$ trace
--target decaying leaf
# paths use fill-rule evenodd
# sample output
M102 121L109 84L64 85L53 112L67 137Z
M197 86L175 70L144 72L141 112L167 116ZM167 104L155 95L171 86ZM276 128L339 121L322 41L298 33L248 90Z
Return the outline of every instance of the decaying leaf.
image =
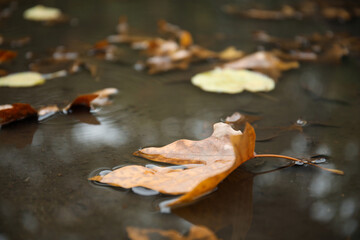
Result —
M24 12L23 17L28 20L35 21L50 21L59 19L62 15L61 10L56 8L48 7L41 5L37 5L33 7L28 9Z
M35 72L22 72L18 73L10 74L9 75L2 77L0 77L0 87L30 87L43 84L45 83L45 79L42 74Z
M222 240L217 238L213 232L207 228L203 226L197 226L195 225L190 228L189 232L186 236L174 230L149 229L140 228L134 227L127 227L126 229L128 236L130 240L150 240L156 238L156 239L173 240Z
M134 155L143 157L154 161L172 163L172 164L185 165L186 169L175 169L164 167L156 167L152 168L133 165L120 168L103 176L96 176L90 179L111 185L126 188L141 186L155 190L162 193L176 195L181 194L185 194L176 201L172 205L191 201L208 192L214 188L229 174L242 163L248 160L254 156L255 138L255 133L252 127L248 124L243 134L239 131L233 130L230 125L223 123L216 123L214 126L214 133L209 137L200 141L184 140L180 140L160 148L146 148L134 153ZM231 136L237 136L236 141L241 145L242 153L236 157L231 142Z
M269 91L273 90L275 86L275 82L270 78L260 73L254 72L248 70L244 70L222 69L218 68L208 72L200 73L194 76L191 81L193 85L200 87L202 90L210 92L227 93L232 94L239 93L245 90L252 92L265 91Z
M0 126L16 121L17 121L29 118L36 118L37 116L37 112L31 105L22 103L16 103L14 104L0 105Z

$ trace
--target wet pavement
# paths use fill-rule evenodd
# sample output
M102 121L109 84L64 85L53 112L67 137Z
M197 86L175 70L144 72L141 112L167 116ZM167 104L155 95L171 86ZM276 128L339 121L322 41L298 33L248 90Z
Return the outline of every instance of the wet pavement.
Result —
M142 228L173 229L185 235L192 225L202 225L212 230L221 240L254 239L359 239L360 166L360 110L359 57L349 57L341 65L301 64L301 68L284 73L274 91L264 94L244 93L233 95L206 93L190 84L191 75L208 68L207 64L195 65L185 72L178 71L152 76L134 70L132 65L137 55L124 51L124 61L112 62L93 60L99 67L99 78L93 78L86 70L70 76L47 81L44 85L25 89L0 88L0 105L18 102L29 103L36 107L52 104L64 106L78 95L109 87L117 87L120 91L113 103L92 114L80 113L66 116L61 114L39 124L33 122L17 123L0 130L0 240L25 239L128 239L124 228L131 226ZM181 138L201 140L212 133L212 125L236 111L259 114L263 118L256 122L258 136L265 134L260 127L289 126L299 118L333 125L338 127L309 126L301 133L296 131L286 132L271 141L256 143L256 152L284 154L300 158L323 154L331 157L323 166L344 170L345 176L338 176L312 167L296 166L264 174L259 173L286 165L285 160L265 159L251 160L232 173L213 193L192 205L176 209L170 214L159 213L157 205L171 196L140 196L129 190L99 186L87 181L88 177L102 170L129 164L149 165L150 161L132 156L132 152L147 146L161 146ZM88 46L115 32L115 26L120 15L128 15L130 26L138 32L156 35L156 20L163 18L192 32L196 43L218 51L228 46L233 45L247 52L255 52L257 45L251 38L252 31L263 29L277 36L290 37L296 34L307 34L329 30L356 33L360 24L359 20L344 24L328 23L318 19L281 21L263 21L242 19L225 15L220 9L221 1L100 1L59 1L42 1L43 5L57 6L71 16L78 18L78 26L63 25L48 27L22 19L22 12L37 3L30 1L22 2L12 17L1 22L1 34L10 37L32 36L32 43L19 49L19 57L9 68L19 71L27 71L27 63L23 56L28 51L44 52L48 49L61 45L76 49L82 46ZM300 85L309 81L316 91L329 98L342 100L347 103L312 98Z

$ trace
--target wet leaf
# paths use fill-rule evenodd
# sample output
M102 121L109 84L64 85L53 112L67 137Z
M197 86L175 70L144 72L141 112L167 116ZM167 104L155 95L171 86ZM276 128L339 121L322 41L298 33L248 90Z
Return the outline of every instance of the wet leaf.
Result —
M29 118L36 118L37 116L37 112L31 105L22 103L13 103L15 104L0 105L0 126L11 123L12 122L21 120Z
M226 49L219 53L219 58L222 60L234 60L242 57L246 54L243 51L239 50L232 46L231 46L227 48Z
M281 71L284 71L292 69L297 68L299 67L299 63L295 61L290 62L286 62L282 61L278 58L272 53L268 52L260 51L261 52L257 52L235 61L227 63L223 65L224 68L233 69L273 69Z
M100 90L93 93L78 96L74 101L63 109L63 111L74 111L78 109L83 109L92 110L97 107L103 106L111 104L111 96L117 94L118 90L115 88L105 88L107 89Z
M40 73L34 72L19 72L21 73L16 73L12 74L2 77L0 77L0 87L32 87L38 85L44 84L45 82L45 78Z
M67 113L77 110L87 110L85 111L93 110L95 107L107 105L111 103L110 98L113 95L118 93L118 90L114 88L107 88L94 92L94 93L82 95L78 97L69 105L62 109L55 105L46 106L41 108L37 110L30 105L29 104L19 103L3 105L0 105L0 126L13 122L28 118L35 118L39 121L43 121L60 112ZM78 119L79 117L82 122L87 122L91 124L100 124L96 118L90 118L85 116L77 115Z
M0 49L0 64L1 64L5 62L13 60L17 55L17 53L13 51Z
M252 127L248 124L243 134L239 131L233 130L230 125L223 123L216 123L214 126L214 131L211 136L201 141L183 140L179 140L163 147L157 148L146 148L134 153L134 155L146 158L150 160L181 165L185 165L185 169L175 169L164 167L147 167L132 165L123 167L115 170L104 176L96 176L90 179L111 185L126 188L141 186L155 190L162 193L175 195L182 194L186 194L175 201L172 205L191 201L212 190L229 174L242 163L248 160L254 156L255 138L255 133ZM236 157L231 140L231 136L236 136L235 143L236 147L241 148L241 152Z
M200 73L196 75L192 78L192 84L201 88L202 90L210 92L227 93L232 94L239 93L245 90L252 92L265 91L269 91L273 90L275 86L275 82L270 78L264 75L259 73L246 70L220 69L215 69L208 72Z
M33 7L28 9L24 12L23 17L28 20L35 21L49 21L59 19L62 15L61 10L60 10L56 8L48 7L41 5L37 5Z
M156 238L156 239L173 240L222 240L218 238L213 232L207 228L203 226L191 226L189 232L186 236L174 230L149 229L133 227L127 227L126 229L128 236L130 240L150 240Z

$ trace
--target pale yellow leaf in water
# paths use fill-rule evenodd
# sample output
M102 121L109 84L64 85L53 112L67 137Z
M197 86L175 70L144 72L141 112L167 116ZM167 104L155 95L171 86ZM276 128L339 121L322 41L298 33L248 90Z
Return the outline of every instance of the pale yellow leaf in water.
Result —
M30 87L43 84L45 83L45 79L43 77L40 73L32 72L19 72L21 73L16 73L5 76L4 77L0 77L0 87Z
M227 93L232 94L239 93L245 90L252 92L266 91L270 91L274 89L275 85L274 80L260 73L254 72L247 70L220 69L214 69L214 70L197 74L192 79L192 84L201 88L202 90L210 92Z
M24 12L23 17L28 20L35 21L48 21L55 20L61 17L62 14L60 10L56 8L48 7L41 5L37 5L33 7L28 9Z

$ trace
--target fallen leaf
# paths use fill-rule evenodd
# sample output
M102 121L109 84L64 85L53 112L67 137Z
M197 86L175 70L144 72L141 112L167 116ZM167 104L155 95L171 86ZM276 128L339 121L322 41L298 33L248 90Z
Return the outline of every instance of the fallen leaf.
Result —
M111 103L110 98L113 95L118 93L118 90L114 88L107 88L94 92L94 93L82 95L78 97L69 105L62 109L55 105L46 106L41 108L37 110L30 105L29 104L19 103L3 105L0 105L0 126L6 124L24 119L31 118L35 118L39 121L42 121L52 116L61 111L65 113L69 113L79 109L88 111L93 109L98 106L103 106L107 105ZM87 118L78 114L79 119L80 118L84 120L81 122L88 122L92 124L99 124L96 118Z
M0 126L11 123L12 122L30 118L36 118L37 116L37 112L31 105L22 103L13 103L15 104L0 105Z
M213 232L207 228L203 226L197 226L195 225L190 228L189 232L186 236L174 230L149 229L140 228L134 227L127 227L126 229L128 236L130 240L150 240L156 238L156 239L173 240L222 240L218 238Z
M219 58L222 60L232 60L240 58L244 56L244 52L236 49L235 47L231 46L227 48L226 49L219 53Z
M107 88L102 90L101 90L88 94L78 96L74 101L63 109L64 112L73 111L79 109L83 109L92 110L97 107L106 105L111 104L111 102L110 97L118 93L118 90L115 88Z
M45 79L42 74L35 72L21 72L19 73L9 74L9 75L2 77L0 77L0 87L32 87L38 85L44 84L45 83Z
M0 64L5 62L10 61L16 57L17 55L17 53L13 51L9 50L6 50L0 49Z
M162 193L176 195L181 194L185 194L175 202L177 204L191 201L212 190L236 167L254 156L255 136L255 132L251 126L248 124L243 135L240 131L233 130L230 125L223 123L216 123L214 126L214 131L211 136L201 141L183 140L179 140L163 147L159 148L146 148L134 153L134 155L146 158L154 161L163 162L181 165L185 165L186 169L175 169L164 167L156 167L152 168L133 165L123 167L115 170L103 176L96 176L90 179L111 185L126 188L130 188L140 186L152 189ZM242 153L236 158L231 141L231 136L239 136L236 140L241 145Z
M48 7L41 5L37 5L33 7L28 9L24 12L23 17L28 20L35 21L50 21L58 19L62 16L61 10L60 10L56 8Z
M272 53L268 52L260 51L244 57L238 60L224 64L222 68L235 69L276 69L281 71L285 71L291 69L297 68L299 67L299 63L295 61L291 62L286 62L282 61L278 58Z
M260 73L244 70L222 69L218 68L208 72L200 73L194 76L191 81L193 85L200 87L202 90L210 92L227 93L232 94L239 93L245 90L252 92L265 91L269 91L273 90L275 86L275 82L270 78Z

